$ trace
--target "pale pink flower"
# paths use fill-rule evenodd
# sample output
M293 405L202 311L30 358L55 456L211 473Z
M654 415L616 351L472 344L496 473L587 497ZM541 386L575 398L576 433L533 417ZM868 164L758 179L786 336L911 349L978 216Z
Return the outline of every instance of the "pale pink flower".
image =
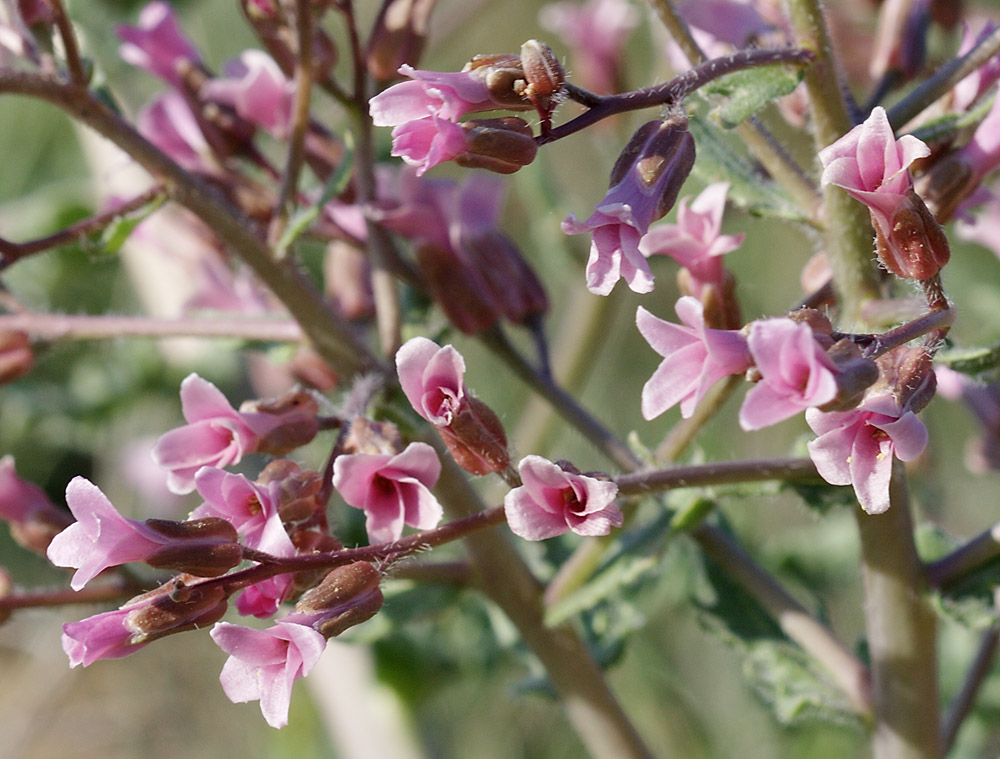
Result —
M119 49L119 53L124 60L161 78L173 86L179 87L181 83L178 73L178 64L185 60L196 64L200 62L200 56L194 46L181 30L170 4L157 1L148 4L140 13L138 26L119 25L114 31L124 42Z
M838 390L837 379L838 370L823 348L817 342L809 325L784 318L775 318L752 322L748 338L749 350L762 378L747 394L740 411L739 419L742 429L753 430L772 425L791 417L808 408L824 405L835 398Z
M640 240L647 232L651 223L669 211L694 162L694 142L684 123L669 119L663 122L649 122L637 131L623 154L631 159L627 164L621 159L612 174L613 184L588 220L581 222L572 214L562 222L561 229L567 234L592 233L592 245L586 269L587 288L595 294L608 295L620 278L624 278L630 289L641 294L653 290L653 276L646 260L638 248ZM657 165L657 171L650 176L649 165Z
M55 566L77 568L70 585L75 590L80 590L88 582L107 568L135 561L142 561L158 549L173 541L140 522L123 517L96 485L81 477L75 477L68 485L66 491L67 504L77 521L53 538L46 554Z
M253 49L242 52L237 60L230 61L223 67L224 77L213 79L205 83L199 91L199 98L232 106L238 115L279 138L287 135L295 89L294 83L287 78L272 58L262 51Z
M430 490L440 476L441 464L434 449L425 443L414 442L397 455L357 454L338 456L334 463L333 486L348 504L365 512L367 533L372 543L392 542L401 538L404 524L423 530L435 527L443 516L442 507Z
M406 122L393 128L392 133L393 138L391 155L401 157L407 164L416 167L416 173L419 177L435 165L452 160L467 150L466 131L458 124L433 114L427 117Z
M667 255L689 270L697 282L707 284L719 284L723 275L721 256L738 248L742 244L745 234L733 235L721 235L721 226L729 184L724 182L709 185L689 204L690 198L683 198L678 204L676 224L660 224L650 229L640 242L639 249L644 256Z
M269 726L279 728L287 724L292 686L297 679L306 676L319 659L325 648L326 640L321 634L309 626L279 620L275 626L264 630L255 630L221 622L212 627L211 636L220 648L230 655L221 672L220 681L227 697L236 704L259 699L262 713Z
M543 6L539 14L540 25L558 34L569 48L574 79L591 91L605 93L616 91L623 63L622 53L626 39L639 20L639 14L627 0L590 0L583 3L564 1Z
M127 656L138 651L152 641L134 642L136 632L126 627L125 622L132 609L124 607L119 609L95 615L75 623L67 623L63 625L62 646L69 659L71 668L81 665L85 667L101 659L115 659Z
M695 297L685 296L676 301L675 309L685 327L657 318L640 306L637 311L636 323L640 332L654 350L665 358L643 387L641 407L643 417L648 420L655 418L679 402L683 418L690 417L696 406L714 384L724 377L745 372L752 364L746 338L736 331L705 328L703 306Z
M280 482L276 481L264 486L249 481L245 476L206 466L197 471L194 481L199 493L206 501L191 513L191 517L197 519L212 517L224 519L233 525L247 547L270 553L282 550L286 541L290 543L279 518L276 524L274 518L278 516Z
M995 55L984 64L963 79L953 87L952 109L958 112L965 111L1000 78L1000 56ZM978 32L973 32L972 27L968 22L963 22L963 31L962 40L956 57L962 57L996 30L996 25L991 20L985 20Z
M890 507L889 490L894 456L904 462L914 460L924 451L928 438L927 429L911 410L903 411L890 393L880 393L866 398L857 408L844 412L821 412L817 409L806 410L806 421L819 437L808 444L809 454L822 478L832 485L852 485L863 509L870 514L884 513Z
M136 119L136 127L142 135L182 167L188 170L201 173L211 173L216 170L216 165L209 145L198 122L184 98L178 92L169 92L159 96L139 112Z
M396 353L396 363L400 384L404 393L414 409L426 420L439 427L445 427L451 424L465 396L466 390L464 382L465 362L461 354L451 344L442 348L425 337L415 337L408 341Z
M288 415L238 411L233 408L222 393L211 383L192 373L182 382L180 392L183 414L188 424L170 431L160 437L152 452L153 461L169 472L168 488L179 495L195 490L195 474L204 466L222 468L238 462L246 455L255 451L266 436L288 422Z
M544 540L570 531L583 536L597 536L609 534L612 527L622 526L623 515L614 501L618 490L617 485L613 482L566 471L556 464L536 455L529 455L521 460L518 467L523 485L509 491L504 500L504 509L508 525L513 533L527 540Z
M411 80L393 85L371 99L369 105L370 115L375 126L396 126L433 116L454 122L469 113L497 108L501 105L492 100L481 70L462 72L435 72L415 69L408 65L402 65L398 72Z

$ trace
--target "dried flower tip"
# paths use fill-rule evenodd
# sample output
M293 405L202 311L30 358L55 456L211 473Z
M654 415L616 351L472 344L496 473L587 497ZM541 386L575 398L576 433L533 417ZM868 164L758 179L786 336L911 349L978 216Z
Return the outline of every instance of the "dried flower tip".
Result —
M460 125L465 132L466 147L454 159L457 164L466 168L482 168L496 173L507 174L513 173L533 161L537 152L537 146L531 130L526 121L518 117L504 117L495 119L475 119L464 122Z
M318 586L304 594L295 607L295 614L318 615L317 619L312 623L313 628L328 638L338 635L348 628L361 623L375 615L382 608L383 598L379 585L381 576L370 562L356 562L351 564L331 570Z
M565 80L565 72L551 48L546 44L537 40L529 40L521 46L521 64L527 85L521 94L530 99L555 95L562 90Z
M138 606L124 618L123 626L132 633L129 643L133 645L150 642L167 635L207 626L217 621L225 614L228 602L225 590L217 585L202 589L198 585L188 586L176 578L151 592L133 598L124 608ZM156 598L149 604L149 598Z

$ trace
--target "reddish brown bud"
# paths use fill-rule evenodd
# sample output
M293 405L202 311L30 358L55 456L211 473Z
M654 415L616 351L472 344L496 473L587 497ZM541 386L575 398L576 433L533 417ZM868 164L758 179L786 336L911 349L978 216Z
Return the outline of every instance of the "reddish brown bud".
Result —
M395 77L399 67L405 63L416 67L424 47L430 15L437 0L384 0L370 37L366 57L368 69L374 79L384 81Z
M225 590L217 585L202 588L199 584L186 585L182 576L172 580L156 589L132 599L124 608L156 598L151 604L140 606L124 618L124 627L134 633L128 643L134 644L146 643L168 635L211 625L225 614L227 607L227 596Z
M542 284L515 244L497 229L491 229L474 236L463 237L461 245L469 260L469 264L480 272L506 318L515 323L523 323L548 311L548 299Z
M338 635L348 628L361 623L375 615L382 608L383 598L379 585L382 576L370 562L356 562L346 566L335 568L328 573L319 585L304 594L295 607L295 613L319 615L319 619L312 624L314 628L328 638Z
M915 187L936 219L945 222L950 219L959 205L979 184L980 177L974 175L972 168L967 159L958 153L953 153L936 161L931 169L915 182Z
M303 470L293 461L286 459L279 459L269 463L261 473L257 480L258 484L265 485L271 482L279 482L278 512L282 522L286 524L303 521L314 516L322 507L317 500L317 496L322 488L322 475L312 470Z
M29 373L34 365L34 356L27 333L18 331L0 332L0 384L13 381Z
M145 520L145 526L174 541L154 551L146 557L145 563L156 568L176 570L198 577L216 577L224 574L242 561L242 551L235 528L227 520L213 517L180 522L158 519Z
M447 427L438 428L442 438L454 460L465 470L475 475L482 475L506 469L510 461L505 432L497 415L485 403L467 395L452 418L452 423Z
M416 260L433 299L440 306L454 326L466 334L473 334L494 326L499 320L503 310L481 277L459 258L453 249L426 243L416 249Z
M527 85L523 93L526 97L541 96L548 96L558 93L563 87L565 80L565 72L551 48L546 44L537 40L529 40L521 46L521 63Z
M461 127L466 133L466 149L453 159L457 164L466 168L480 168L503 174L513 173L533 161L537 153L537 146L531 130L526 121L518 117L505 117L492 119L473 119L462 122Z
M283 455L310 442L318 432L318 423L316 417L318 413L318 402L311 393L303 389L294 389L276 398L267 400L248 401L240 405L240 413L251 413L268 414L282 417L282 423L266 435L259 441L255 451L277 456Z
M950 258L950 249L946 235L918 195L911 189L906 193L897 209L891 213L889 239L885 239L877 224L876 249L879 260L887 270L902 278L924 280L936 275Z
M936 377L932 369L933 357L924 346L910 348L906 347L898 348L878 358L877 362L880 370L879 385L888 388L902 408L918 412L924 408L933 396L936 389Z
M680 294L695 297L702 303L705 326L714 329L739 330L743 325L739 303L736 294L736 281L731 272L723 270L720 283L707 283L697 280L686 267L678 269L677 282Z

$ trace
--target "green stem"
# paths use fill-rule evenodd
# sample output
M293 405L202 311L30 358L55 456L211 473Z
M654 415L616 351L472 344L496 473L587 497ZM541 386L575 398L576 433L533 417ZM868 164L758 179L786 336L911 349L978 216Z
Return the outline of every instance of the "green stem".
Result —
M868 643L871 660L873 694L875 709L874 755L876 759L932 759L940 756L936 616L926 598L926 579L913 542L913 529L903 466L896 460L890 487L890 508L884 514L870 515L857 509L857 519L860 533Z

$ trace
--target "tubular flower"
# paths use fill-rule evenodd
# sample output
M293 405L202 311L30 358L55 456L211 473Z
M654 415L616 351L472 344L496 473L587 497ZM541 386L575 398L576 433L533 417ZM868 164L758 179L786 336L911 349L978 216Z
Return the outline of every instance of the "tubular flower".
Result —
M115 28L116 34L124 41L118 52L124 60L161 78L174 87L179 87L181 83L178 71L179 64L185 61L200 63L200 56L192 43L182 32L170 4L157 1L148 4L140 13L138 26L121 25Z

